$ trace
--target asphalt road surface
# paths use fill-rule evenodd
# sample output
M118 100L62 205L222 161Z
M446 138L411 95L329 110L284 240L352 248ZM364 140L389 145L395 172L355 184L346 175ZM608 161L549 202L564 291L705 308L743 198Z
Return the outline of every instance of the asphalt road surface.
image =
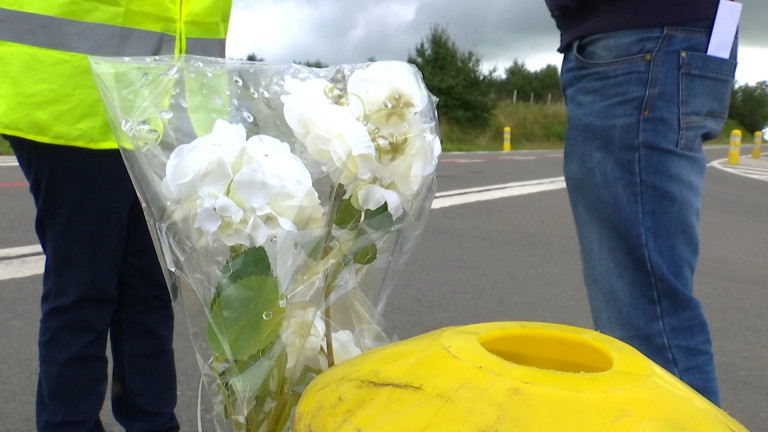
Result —
M406 265L386 308L386 321L392 333L402 339L441 327L491 321L545 321L590 328L591 323L581 276L577 244L561 174L562 151L537 151L504 153L444 154L438 168L438 194L423 234ZM754 432L766 430L768 419L768 230L768 154L759 161L747 161L745 149L743 163L726 171L712 165L707 172L701 217L701 254L696 279L696 291L710 320L724 409ZM26 432L34 430L34 401L37 367L36 342L43 257L33 230L34 207L21 172L10 158L0 158L0 361L0 432ZM183 313L178 310L176 348L179 382L179 401L177 411L183 431L197 431L197 391L199 374ZM112 418L107 401L102 416L108 431L121 431ZM712 161L726 157L727 148L713 147L705 150Z

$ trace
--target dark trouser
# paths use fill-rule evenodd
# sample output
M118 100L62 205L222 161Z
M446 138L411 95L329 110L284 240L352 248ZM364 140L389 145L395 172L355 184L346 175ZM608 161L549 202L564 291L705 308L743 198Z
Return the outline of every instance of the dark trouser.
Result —
M112 403L115 419L129 431L176 431L179 427L173 411L176 403L176 378L172 344L174 311L140 206L118 150L97 151L65 146L44 144L14 137L7 137L29 182L37 210L35 228L46 257L39 336L39 371L37 398L37 427L40 432L103 431L99 417L107 387L107 335L110 334L113 362Z

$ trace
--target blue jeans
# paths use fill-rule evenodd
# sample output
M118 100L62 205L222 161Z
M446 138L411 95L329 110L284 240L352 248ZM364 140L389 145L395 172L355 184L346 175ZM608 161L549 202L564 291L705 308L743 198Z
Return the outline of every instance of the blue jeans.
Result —
M99 418L107 387L107 337L110 337L113 363L112 406L115 419L129 432L178 431L179 426L174 413L176 401L176 379L172 343L174 318L171 301L141 208L118 150L96 151L58 145L42 144L15 137L7 137L29 182L37 210L35 228L46 257L41 306L39 337L39 370L37 396L37 430L41 432L89 432L104 431Z
M630 30L587 37L572 44L564 55L561 76L568 116L564 165L566 183L580 245L584 277L595 328L628 343L718 405L719 397L709 330L702 308L693 294L693 278L699 251L697 228L706 162L701 143L717 136L727 115L735 68L735 43L731 60L706 56L710 25L698 25Z

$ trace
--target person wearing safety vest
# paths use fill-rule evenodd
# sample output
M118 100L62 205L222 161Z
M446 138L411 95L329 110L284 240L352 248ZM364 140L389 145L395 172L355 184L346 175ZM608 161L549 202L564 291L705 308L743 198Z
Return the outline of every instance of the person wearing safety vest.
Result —
M37 431L104 431L99 416L107 389L107 336L112 350L112 408L115 419L128 431L179 431L174 411L176 403L176 378L172 342L174 317L169 293L139 202L118 151L91 74L87 56L144 56L168 54L191 54L223 57L232 0L126 0L111 2L89 0L0 0L0 132L9 142L29 183L37 211L34 227L46 256L39 336L39 370L36 405Z

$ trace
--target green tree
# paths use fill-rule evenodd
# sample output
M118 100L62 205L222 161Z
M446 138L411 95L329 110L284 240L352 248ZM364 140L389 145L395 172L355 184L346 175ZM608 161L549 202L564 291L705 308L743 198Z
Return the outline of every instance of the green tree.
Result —
M493 90L492 79L493 71L484 73L481 67L482 57L473 50L460 50L445 28L433 25L429 33L415 48L414 52L408 56L408 61L419 68L430 91L439 98L438 109L439 115L454 122L458 125L473 126L484 126L488 124L496 102L492 96Z
M499 84L500 88L497 94L498 97L509 100L516 96L518 101L529 101L532 94L534 102L543 103L551 100L553 102L561 102L563 98L560 88L559 77L559 69L554 65L548 65L537 71L532 71L528 70L524 63L516 59L505 71L505 77Z
M293 61L294 64L296 64L314 68L321 68L319 69L328 68L329 64L323 62L318 59L317 59L313 61L308 60L304 61Z
M550 101L555 102L562 102L563 98L560 84L559 69L554 65L550 64L539 70L534 73L534 77L535 87L534 92L537 96L537 100L544 102Z
M249 61L259 62L263 62L266 60L262 57L257 56L255 53L251 53L247 55L246 60Z
M736 120L750 132L762 131L768 127L768 81L761 81L752 86L748 84L737 86L732 91L729 116Z

